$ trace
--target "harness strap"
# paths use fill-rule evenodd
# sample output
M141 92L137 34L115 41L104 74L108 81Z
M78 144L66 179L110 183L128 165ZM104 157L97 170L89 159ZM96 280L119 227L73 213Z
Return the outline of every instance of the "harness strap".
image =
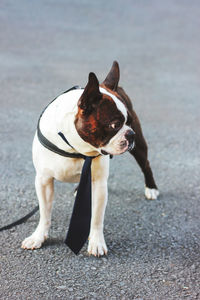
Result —
M73 153L67 152L59 148L47 139L42 133L40 129L39 123L38 121L37 134L38 138L40 142L44 147L53 152L57 154L65 157L76 158L80 158L85 159L86 157L85 155L78 153Z
M73 147L68 141L62 132L60 132L57 134L61 136L60 137L65 141L63 142L67 143L72 149Z

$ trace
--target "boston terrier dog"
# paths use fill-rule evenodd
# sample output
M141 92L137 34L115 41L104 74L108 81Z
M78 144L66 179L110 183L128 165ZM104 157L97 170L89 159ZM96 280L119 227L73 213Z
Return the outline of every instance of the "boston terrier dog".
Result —
M145 195L147 199L157 199L159 192L156 185L148 159L147 152L147 145L144 138L139 120L133 109L131 101L123 89L118 86L119 78L119 67L118 62L114 61L111 69L103 83L99 85L98 79L94 73L90 73L87 85L84 89L79 88L70 90L60 95L50 103L41 116L40 121L40 129L43 135L53 144L60 149L69 153L78 153L87 156L93 156L91 167L92 181L92 207L88 249L88 253L98 257L107 253L107 248L104 237L103 230L104 215L107 201L107 182L109 174L109 167L110 155L118 155L128 151L135 158L141 169L144 175L145 181ZM84 159L69 157L64 157L48 149L41 144L36 132L33 143L33 161L36 171L35 185L40 209L40 220L38 226L31 236L25 239L22 243L22 248L27 249L33 249L40 248L47 238L51 222L51 213L54 194L54 179L65 182L79 182ZM60 137L59 132L62 132L67 139L68 144Z

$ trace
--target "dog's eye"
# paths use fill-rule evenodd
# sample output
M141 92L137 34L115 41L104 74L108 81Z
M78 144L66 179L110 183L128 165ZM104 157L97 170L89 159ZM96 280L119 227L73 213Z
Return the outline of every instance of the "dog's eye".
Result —
M112 122L114 123L109 124L109 128L117 130L118 129L121 127L121 123L118 121L116 122Z

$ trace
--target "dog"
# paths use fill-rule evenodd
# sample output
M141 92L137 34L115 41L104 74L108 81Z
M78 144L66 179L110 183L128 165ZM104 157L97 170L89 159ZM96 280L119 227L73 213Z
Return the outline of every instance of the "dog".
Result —
M107 182L109 174L109 167L110 155L118 155L128 151L135 158L141 169L144 175L145 183L145 195L147 199L157 199L159 192L155 182L148 158L147 144L144 138L139 120L134 110L130 99L122 88L118 86L120 74L118 62L114 61L110 71L101 85L94 73L89 73L88 83L84 89L74 89L57 97L46 109L40 119L40 127L43 134L54 144L61 149L70 153L80 153L87 156L96 156L92 161L91 171L92 173L92 212L88 248L88 253L95 256L102 256L108 252L103 232L104 215L107 201ZM22 248L27 249L36 249L41 247L43 243L47 238L51 222L51 213L54 194L54 179L65 182L79 182L84 159L76 158L63 157L49 150L42 145L35 134L33 145L33 161L36 171L35 186L40 208L40 218L38 226L31 236L25 239L22 243ZM57 133L62 131L73 148L64 142Z

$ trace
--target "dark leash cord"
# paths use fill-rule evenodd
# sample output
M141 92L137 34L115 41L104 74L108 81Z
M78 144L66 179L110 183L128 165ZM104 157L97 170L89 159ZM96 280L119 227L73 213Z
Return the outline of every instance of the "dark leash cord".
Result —
M11 229L13 227L21 224L25 222L39 210L39 205L37 206L29 213L23 217L19 219L18 220L11 223L11 224L4 226L0 228L0 231Z

